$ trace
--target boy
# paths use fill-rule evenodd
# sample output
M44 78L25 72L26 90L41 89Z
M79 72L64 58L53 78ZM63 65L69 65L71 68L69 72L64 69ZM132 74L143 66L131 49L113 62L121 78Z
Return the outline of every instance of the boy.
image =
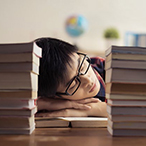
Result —
M91 59L85 54L79 53L77 47L74 46L66 42L57 39L49 38L40 38L35 41L38 46L42 48L42 57L40 60L40 71L38 89L39 98L37 102L38 102L38 111L46 110L46 112L38 112L36 116L58 117L59 116L76 116L74 117L81 116L107 116L106 109L106 103L101 101L105 101L105 88L103 79L105 74L104 69L104 60L101 58L89 60ZM91 63L93 64L91 67Z

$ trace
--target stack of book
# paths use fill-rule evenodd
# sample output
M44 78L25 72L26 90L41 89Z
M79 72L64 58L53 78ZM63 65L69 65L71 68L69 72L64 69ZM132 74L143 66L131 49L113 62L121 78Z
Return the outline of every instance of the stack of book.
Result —
M34 115L37 111L37 107L35 103L35 101L37 98L38 82L39 66L39 62L40 58L42 55L42 50L33 42L28 42L30 43L8 44L0 44L0 134L30 134L34 131L35 127L35 120Z
M106 80L106 94L107 101L108 123L108 131L114 136L146 136L146 48L140 47L129 47L115 46L111 46L111 48L107 49L105 53L106 57L105 63L106 77L105 82Z

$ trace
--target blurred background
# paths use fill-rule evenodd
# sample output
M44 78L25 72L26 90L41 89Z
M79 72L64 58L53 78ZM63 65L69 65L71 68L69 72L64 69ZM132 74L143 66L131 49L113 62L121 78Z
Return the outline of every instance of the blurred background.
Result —
M146 46L146 10L145 8L146 4L146 0L0 0L0 43L13 43L26 42L31 41L39 37L53 37L58 38L76 45L82 50L87 53L93 56L98 55L104 57L104 53L106 49L112 45L125 45ZM72 29L75 29L76 34L74 34Z

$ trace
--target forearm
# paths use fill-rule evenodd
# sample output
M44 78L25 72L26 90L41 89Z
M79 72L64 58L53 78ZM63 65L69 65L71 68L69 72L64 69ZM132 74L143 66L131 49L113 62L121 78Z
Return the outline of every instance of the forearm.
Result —
M93 98L80 102L82 103L77 103L79 102L64 99L48 98L39 98L37 102L38 109L39 111L42 110L54 111L58 110L69 109L76 109L85 110L89 110L91 107L86 104L86 102L97 102L97 100L91 99Z
M84 117L93 116L100 117L98 116L103 117L107 117L106 107L106 103L104 102L100 102L97 104L98 103L94 103L90 104L91 108L92 109L87 110L75 109L65 109L53 111L49 111L44 113L39 113L35 116L50 117L61 117L59 116L64 117Z
M50 103L48 102L46 102L46 100L42 98L38 98L37 103L38 111L43 110L47 110L47 106L48 107Z

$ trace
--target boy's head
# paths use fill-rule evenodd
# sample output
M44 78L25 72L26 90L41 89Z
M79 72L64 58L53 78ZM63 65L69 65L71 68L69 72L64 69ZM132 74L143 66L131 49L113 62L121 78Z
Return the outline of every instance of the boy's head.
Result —
M42 58L40 59L39 82L38 87L39 85L39 96L49 97L53 97L57 95L67 99L75 100L94 96L98 93L100 86L99 82L95 74L88 61L89 58L86 55L77 53L78 50L77 47L61 40L56 39L52 38L40 38L36 40L35 39L36 44L40 47L42 48ZM61 93L65 93L65 91L67 94L69 93L74 95L70 96ZM83 74L78 73L81 72L85 72L85 75ZM71 91L75 91L76 88L78 90L74 93ZM70 85L71 81L73 83ZM67 93L66 91L67 88Z
M70 65L71 60L70 55L76 52L77 52L78 49L74 46L66 42L64 42L60 40L52 38L40 38L36 40L36 44L40 47L42 48L42 58L40 59L39 80L39 87L38 92L39 90L39 96L43 96L48 97L54 96L56 93L57 87L58 87L60 82L65 82L66 74L67 67L65 66L68 64Z

